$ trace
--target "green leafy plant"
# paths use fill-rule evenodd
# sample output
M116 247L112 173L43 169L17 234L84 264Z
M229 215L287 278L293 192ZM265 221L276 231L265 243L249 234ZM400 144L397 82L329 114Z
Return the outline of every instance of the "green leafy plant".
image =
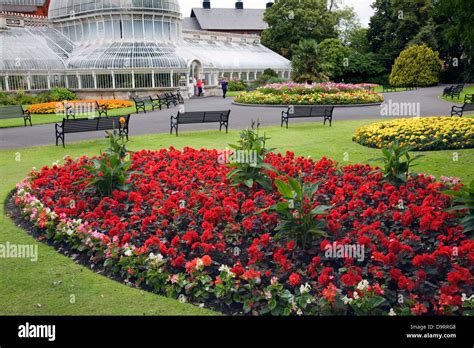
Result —
M413 162L424 156L420 155L411 156L410 151L414 150L412 146L401 146L398 142L394 142L387 148L382 148L383 157L374 160L384 162L384 166L383 170L385 179L396 186L407 182L409 175L410 168L413 167Z
M233 150L234 159L237 155L241 158L245 157L248 159L252 158L252 161L231 161L226 165L233 169L227 174L227 178L231 181L234 186L242 184L249 188L253 187L255 183L267 190L271 190L272 186L271 180L266 174L264 170L275 171L274 167L264 161L267 154L275 149L266 149L266 143L269 138L264 135L260 137L259 130L259 123L252 122L251 127L244 130L240 133L240 139L237 145L228 144ZM240 154L246 155L241 157Z
M54 101L74 100L76 99L76 94L65 88L53 88L51 91L50 96L51 94L51 100Z
M474 180L472 180L468 186L460 187L457 191L453 190L449 190L442 192L445 194L451 196L455 198L453 201L454 204L452 208L448 209L448 211L467 211L467 215L462 218L461 223L464 228L464 233L468 235L472 240L474 229Z
M130 152L126 147L127 141L124 136L119 134L115 130L112 132L106 132L107 137L110 141L110 147L103 153L101 157L92 159L92 165L84 165L83 168L87 170L93 177L82 180L77 183L86 182L88 187L94 187L101 197L111 197L114 190L128 191L130 188L130 184L127 184L132 174L139 174L139 172L128 171L133 163L128 159Z
M247 85L241 80L229 80L228 83L228 90L231 91L243 91L246 89Z
M322 229L327 225L324 219L317 219L317 216L326 215L328 210L332 207L324 205L314 206L313 198L319 188L320 182L303 184L299 181L291 177L287 177L288 183L276 178L274 183L278 190L284 200L258 213L270 210L278 214L280 221L276 229L277 233L274 237L277 239L284 237L290 240L295 240L300 247L305 248L316 238L321 237L326 235Z

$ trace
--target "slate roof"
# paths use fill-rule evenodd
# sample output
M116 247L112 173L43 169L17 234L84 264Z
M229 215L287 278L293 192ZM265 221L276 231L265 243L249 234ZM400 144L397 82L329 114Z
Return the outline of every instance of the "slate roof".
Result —
M188 30L202 30L201 26L200 26L198 21L197 18L193 17L187 17L182 19L182 25L183 29Z
M265 9L246 9L224 8L213 8L209 9L197 8L193 8L191 14L191 18L196 18L202 30L263 30L268 27L267 23L263 20Z

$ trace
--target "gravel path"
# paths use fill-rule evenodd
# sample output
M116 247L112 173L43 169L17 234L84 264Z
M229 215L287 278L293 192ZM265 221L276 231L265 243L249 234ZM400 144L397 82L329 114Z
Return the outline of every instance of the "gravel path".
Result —
M426 88L405 92L397 92L385 94L385 103L380 106L356 107L346 107L336 108L334 112L333 127L337 127L337 120L378 119L391 116L382 116L382 107L390 105L401 105L398 103L420 103L413 106L419 106L420 116L434 116L449 115L453 103L446 102L438 98L444 87L439 85L438 87ZM186 100L185 111L191 111L232 110L230 120L230 129L239 130L248 126L252 120L260 119L261 126L280 125L281 119L281 111L285 108L267 107L252 107L232 105L233 98L211 97L207 98ZM0 149L11 149L55 144L54 124L46 124L26 128L22 127L0 129ZM151 112L146 114L132 115L130 126L130 135L134 136L161 133L169 133L170 115L176 115L178 107L166 110ZM104 132L89 132L91 133L66 134L66 145L83 140L95 139L104 137ZM205 130L218 130L218 124L197 124L180 126L180 131ZM292 123L303 122L321 122L321 119L297 119L289 121Z

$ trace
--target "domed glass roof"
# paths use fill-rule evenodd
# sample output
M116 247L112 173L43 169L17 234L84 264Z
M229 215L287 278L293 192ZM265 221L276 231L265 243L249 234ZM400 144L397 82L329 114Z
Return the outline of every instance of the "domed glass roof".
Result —
M35 71L39 70L43 71L60 70L65 70L65 61L72 50L72 44L58 32L53 29L45 28L41 28L31 29L27 31L22 28L10 28L9 30L3 31L1 36L0 63L0 71Z
M151 69L155 68L160 69L186 69L186 63L183 58L177 55L173 46L161 43L159 44L153 42L143 43L145 42L137 43L118 42L114 43L91 44L89 43L77 47L68 63L68 69Z
M110 12L125 12L135 10L139 11L162 12L172 13L180 16L180 8L178 0L52 0L49 9L49 18L60 18L97 13Z

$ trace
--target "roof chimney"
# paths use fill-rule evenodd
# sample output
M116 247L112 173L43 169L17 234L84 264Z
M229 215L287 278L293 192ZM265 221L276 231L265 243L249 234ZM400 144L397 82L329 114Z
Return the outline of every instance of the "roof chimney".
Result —
M203 9L209 9L211 8L211 4L210 0L204 0L203 3Z
M267 2L266 4L266 8L268 8L272 7L274 3L272 2Z
M235 4L235 8L238 9L244 9L244 5L242 1L240 0L238 0Z

